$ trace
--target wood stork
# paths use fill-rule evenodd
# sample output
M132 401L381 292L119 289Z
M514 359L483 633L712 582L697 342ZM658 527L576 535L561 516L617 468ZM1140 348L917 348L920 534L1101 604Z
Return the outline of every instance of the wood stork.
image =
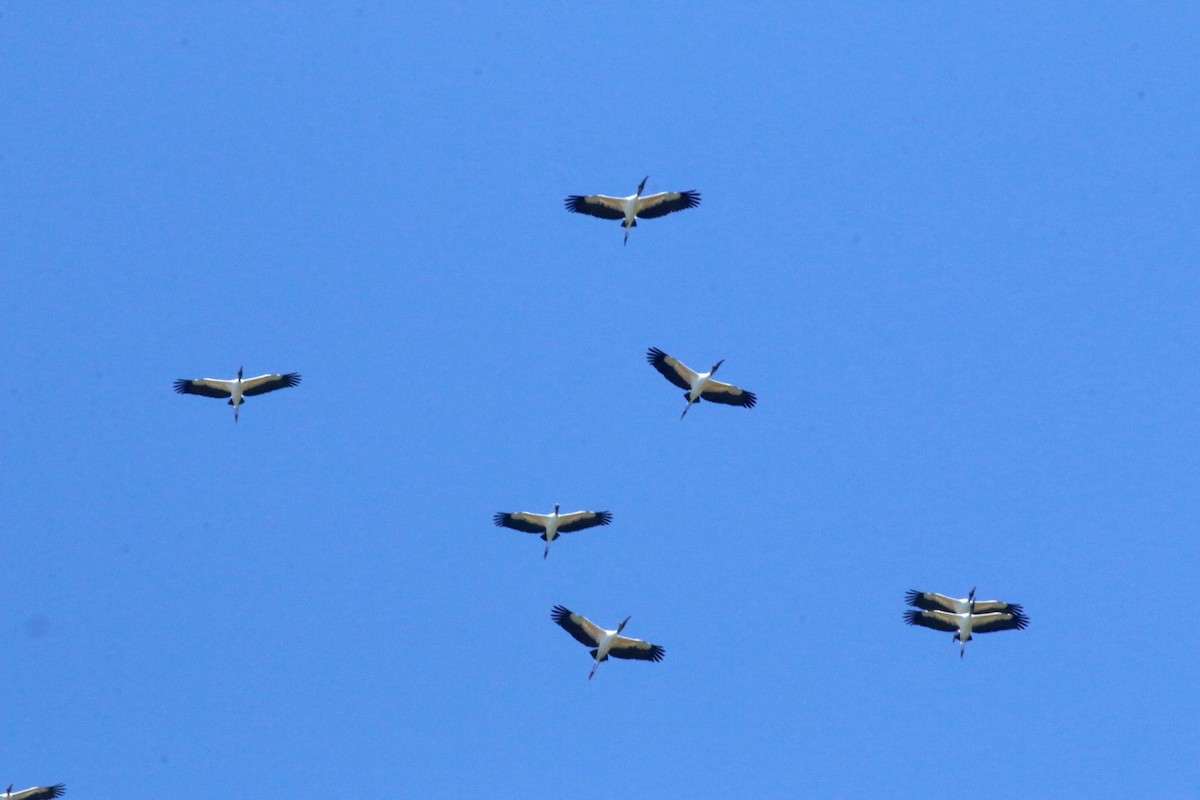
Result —
M613 518L609 511L579 511L563 515L559 514L560 504L555 503L553 514L540 514L529 512L499 512L494 515L495 525L529 533L539 534L546 543L543 558L547 558L550 545L562 533L569 533L596 526L608 525Z
M916 590L911 590L906 593L906 600L910 605L927 610L940 610L958 614L966 613L973 608L974 613L1003 612L1010 612L1018 616L1024 616L1022 605L992 600L976 600L974 597L976 589L973 587L967 598L953 598L935 593L923 593Z
M724 359L719 360L707 373L697 373L678 360L655 347L651 347L647 353L647 361L669 381L678 387L686 390L684 396L687 402L681 416L681 421L692 405L703 399L711 402L751 408L755 406L757 399L754 393L729 384L714 380L712 376L723 363Z
M65 784L60 783L52 786L44 787L33 787L14 793L10 784L4 796L6 800L50 800L61 797L65 791Z
M177 379L174 383L176 393L219 398L229 398L228 403L234 407L236 424L240 405L244 402L244 398L298 385L302 379L299 373L273 374L266 374L243 380L243 369L240 365L236 380L225 380L212 378L190 379Z
M1024 630L1028 624L1028 619L1019 605L1002 604L997 601L975 601L973 588L963 606L964 601L939 595L931 595L949 602L953 607L964 609L960 611L945 610L941 604L934 608L908 609L904 615L907 624L921 626L937 630L955 633L954 640L961 642L960 659L965 653L966 643L973 638L972 633L987 633L1005 630ZM905 597L914 605L936 602L929 600L930 594L915 593L910 591ZM978 612L982 603L990 606L1003 605L1007 610Z
M657 662L661 661L665 654L665 648L644 641L621 636L620 634L631 618L627 616L615 630L602 629L584 617L571 611L560 605L556 605L552 610L552 620L573 636L579 642L590 648L594 663L588 678L593 677L599 665L610 657Z
M625 231L623 244L627 244L630 229L637 226L637 218L654 218L664 216L670 213L696 207L700 202L700 193L694 190L679 192L665 192L642 196L648 175L639 184L636 194L626 197L613 197L602 195L572 195L566 198L565 205L569 211L593 216L604 219L621 220Z

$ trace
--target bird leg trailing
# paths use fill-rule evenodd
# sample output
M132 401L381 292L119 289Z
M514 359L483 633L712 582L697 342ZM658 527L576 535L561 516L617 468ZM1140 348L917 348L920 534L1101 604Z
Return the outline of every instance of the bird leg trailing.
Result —
M589 674L588 679L591 680L596 672L600 663L601 662L597 660L594 664Z
M638 203L640 197L648 180L648 176L645 176L639 185L637 191L633 197L629 207L632 211L625 211L629 215L625 221L625 231L623 245L627 245L628 238L631 228L636 226L636 218Z
M684 393L685 401L685 407L680 417L681 421L686 415L691 406L699 402L699 397L693 399L690 391Z
M545 560L548 556L548 552L550 544L548 539L545 546L543 559L544 558Z

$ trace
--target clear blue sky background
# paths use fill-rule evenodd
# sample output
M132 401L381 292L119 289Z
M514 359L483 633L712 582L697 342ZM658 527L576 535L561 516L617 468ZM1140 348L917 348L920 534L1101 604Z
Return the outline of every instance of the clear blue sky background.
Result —
M6 2L0 22L0 392L2 614L0 785L68 782L70 798L306 797L756 797L1191 798L1200 786L1197 671L1198 465L1200 14L1195 3L1070 3L670 4L194 4ZM906 589L962 594L975 584L982 595L1025 604L1029 630L978 637L961 662L950 636L902 624ZM699 189L700 208L640 225L623 249L619 225L564 212L568 193L629 194L648 173L648 191ZM755 410L702 405L680 422L681 396L643 361L652 344L700 368L725 357L722 376L760 394ZM608 662L590 683L588 653L548 619L555 602L667 647L663 663ZM301 387L248 401L236 426L227 405L172 393L175 377L232 376L241 363L249 373L301 371ZM613 525L564 538L544 562L536 538L491 526L494 511L551 508L611 509Z

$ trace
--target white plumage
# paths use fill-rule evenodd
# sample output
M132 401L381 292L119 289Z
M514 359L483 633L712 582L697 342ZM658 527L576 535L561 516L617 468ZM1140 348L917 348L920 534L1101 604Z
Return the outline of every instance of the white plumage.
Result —
M627 244L630 228L636 227L638 218L646 219L664 216L670 213L696 207L700 202L700 193L694 190L679 192L663 192L643 196L642 192L649 176L641 181L635 194L627 197L614 197L602 195L571 195L565 199L566 208L572 212L585 214L604 219L621 220L625 233L623 242Z
M1004 603L1000 601L975 601L973 588L966 599L958 599L932 593L921 593L914 590L905 594L908 602L920 608L905 611L904 617L907 624L921 626L945 632L954 632L954 640L960 642L960 659L965 653L966 643L972 639L974 633L987 633L1006 630L1023 630L1029 623L1020 605ZM995 609L980 613L982 608Z
M681 416L681 421L692 405L698 403L702 399L712 402L749 408L755 407L757 398L754 393L726 383L714 380L712 376L723 363L724 359L715 363L709 372L697 373L682 362L655 347L651 347L647 353L647 361L670 382L685 391L684 397L687 402Z
M13 792L11 783L4 796L5 800L50 800L61 797L65 791L65 784L61 783L50 786L42 787L33 787L23 790L17 792Z
M176 393L187 394L226 399L234 408L236 424L240 406L244 402L244 398L298 385L301 379L299 373L273 374L266 374L243 380L243 368L239 367L237 378L229 380L211 378L189 379L177 379L174 384Z
M911 590L906 593L906 599L909 604L922 609L947 611L953 613L965 613L971 610L978 614L992 612L1009 612L1019 615L1023 615L1023 609L1021 605L992 600L974 600L975 587L973 587L967 598L954 598L935 593L923 593L916 590Z
M619 635L632 617L626 617L614 631L601 628L586 618L567 609L559 604L552 609L552 620L559 625L581 643L590 648L594 663L588 677L590 681L599 665L610 657L657 662L661 661L665 654L665 648L644 641Z
M580 511L559 515L560 504L555 504L552 514L541 514L530 512L499 512L494 515L494 521L497 526L540 535L545 542L544 559L548 556L549 545L562 533L569 533L596 526L607 526L613 518L609 511Z

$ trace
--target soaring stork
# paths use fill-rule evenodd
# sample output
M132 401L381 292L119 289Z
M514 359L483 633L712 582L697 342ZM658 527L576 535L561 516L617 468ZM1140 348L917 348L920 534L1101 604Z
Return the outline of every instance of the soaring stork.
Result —
M714 380L712 376L723 363L724 359L719 360L707 373L697 373L678 360L655 347L651 347L647 353L647 361L669 381L678 387L686 390L684 396L687 402L681 416L681 421L692 405L703 399L711 402L751 408L756 404L757 399L754 393L735 386Z
M586 214L605 219L621 220L625 231L623 244L627 244L630 229L637 226L637 218L656 218L670 213L696 207L700 202L700 193L694 190L679 192L664 192L641 196L649 176L645 176L634 195L621 198L602 195L571 195L565 199L566 208L572 212Z
M994 612L1010 612L1017 616L1023 616L1024 612L1021 605L992 600L977 600L973 598L976 590L973 586L967 598L953 598L935 593L923 593L916 590L911 590L906 593L906 600L910 605L927 610L940 610L958 614L966 613L973 608L975 614Z
M5 800L50 800L61 797L65 791L65 784L60 783L52 786L44 787L33 787L14 793L10 784L4 796Z
M245 397L262 394L284 388L293 387L300 383L301 377L299 373L267 374L243 380L243 369L240 365L236 380L227 380L211 378L191 379L177 379L174 383L176 393L219 398L229 398L228 403L234 407L236 424L238 418L239 408Z
M559 604L552 609L552 620L559 625L581 643L590 648L590 653L595 660L589 676L589 680L593 677L600 663L611 657L658 662L665 656L665 648L643 641L619 635L632 617L627 616L615 630L602 629L581 615L572 612Z
M608 525L613 518L609 511L579 511L563 515L559 514L560 504L555 503L553 514L540 514L529 512L499 512L494 515L495 525L529 533L539 534L545 542L544 559L548 556L549 545L562 533L568 533L596 526Z
M972 633L987 633L1005 630L1023 630L1028 626L1028 620L1020 606L991 601L975 601L973 588L965 601L934 594L909 592L906 596L909 602L926 610L909 609L903 614L908 625L918 625L936 630L956 633L953 640L961 642L960 660L965 653L966 643L973 638ZM943 610L942 601L946 601L961 611ZM1002 606L1005 610L980 612L981 605L991 608ZM937 602L937 606L932 608L921 604ZM940 598L936 602L931 597Z

